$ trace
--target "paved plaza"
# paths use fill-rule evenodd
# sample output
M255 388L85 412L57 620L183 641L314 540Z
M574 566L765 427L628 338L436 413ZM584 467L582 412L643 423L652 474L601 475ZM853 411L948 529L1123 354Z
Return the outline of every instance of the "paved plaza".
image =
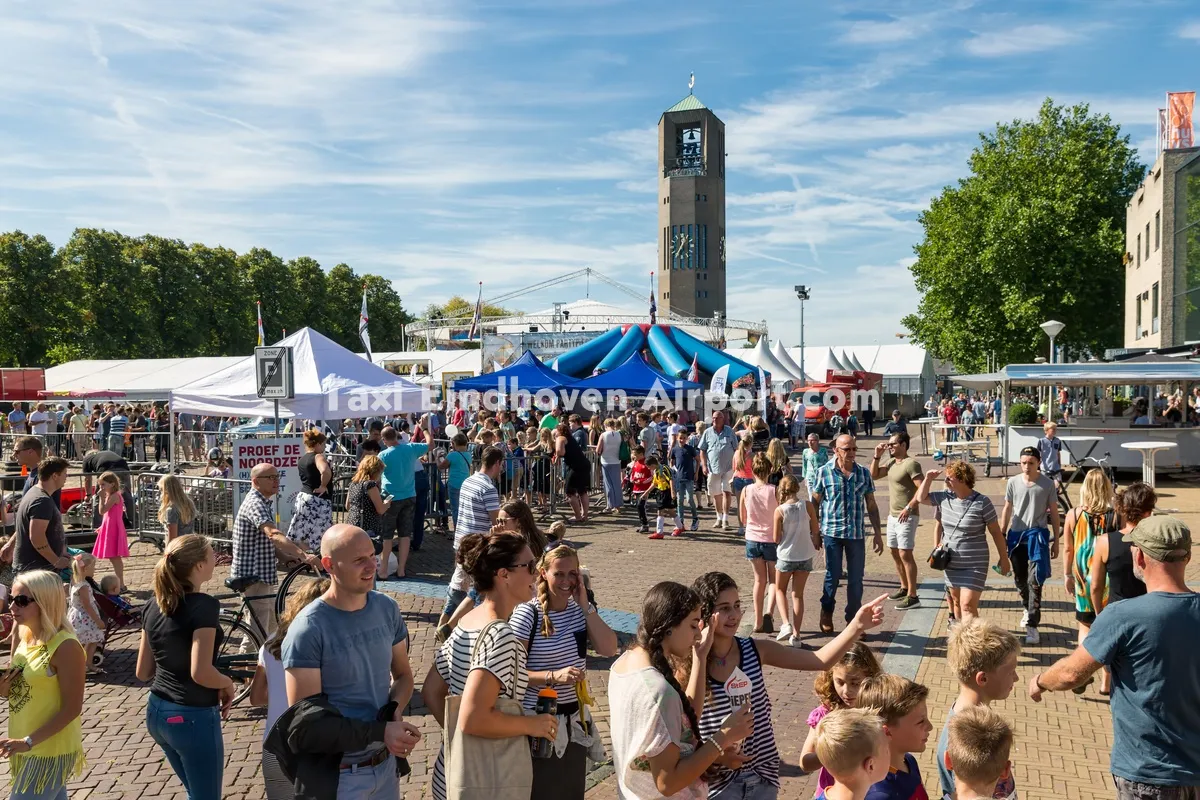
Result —
M1114 796L1108 765L1111 731L1108 703L1092 685L1084 695L1051 694L1038 706L1024 695L1029 677L1074 646L1076 626L1057 563L1044 607L1041 644L1024 649L1020 663L1021 682L999 710L1013 722L1017 737L1013 760L1019 792L1023 798L1110 798ZM636 514L628 513L568 529L568 539L580 548L582 561L591 571L598 602L613 628L632 634L642 596L653 583L668 579L688 583L705 571L717 569L733 574L742 590L744 607L749 611L752 574L737 534L711 531L711 511L702 512L702 531L677 540L651 541L634 532ZM89 770L69 787L72 799L185 797L184 792L144 727L146 689L134 677L137 637L131 634L112 643L105 674L88 685L83 718ZM935 728L928 751L918 757L930 797L938 797L932 746L958 689L944 662L947 625L938 576L922 571L921 608L896 612L889 601L885 625L868 638L887 670L912 677L930 687L929 712ZM432 660L433 632L452 558L449 539L433 535L410 563L408 580L382 584L401 606L409 626L413 664L419 686ZM782 798L809 798L815 790L815 778L800 773L797 764L807 730L805 719L816 703L812 690L813 675L766 668L775 728L782 757ZM226 724L225 797L235 800L263 797L259 764L263 711L241 705ZM410 711L425 737L410 759L414 773L401 787L406 800L430 796L429 779L441 734L417 695ZM1160 483L1160 509L1173 510L1195 530L1200 524L1200 483L1165 480ZM1017 596L1009 581L993 575L984 598L982 613L1017 632L1020 614ZM135 545L126 574L139 599L146 599L157 553L147 545ZM891 557L868 554L865 596L869 598L896 588ZM607 659L589 660L590 683L600 705L596 717L607 732ZM615 779L603 764L592 773L591 798L609 800L617 796ZM805 631L815 631L822 574L811 577L806 596ZM1002 478L982 479L977 487L1001 506L1003 494ZM927 514L920 527L917 550L921 557L932 547L932 524ZM217 594L227 573L222 567L208 590ZM8 793L7 766L0 766L0 794ZM1193 585L1200 579L1200 564L1192 563L1187 577ZM880 508L885 508L885 481L880 484ZM810 635L807 641L817 647L826 639ZM834 618L841 625L841 608Z

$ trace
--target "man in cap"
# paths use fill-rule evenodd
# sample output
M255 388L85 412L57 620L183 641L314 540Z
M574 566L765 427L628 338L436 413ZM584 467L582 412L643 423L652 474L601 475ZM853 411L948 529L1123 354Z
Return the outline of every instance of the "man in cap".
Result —
M1111 763L1118 800L1141 798L1200 798L1200 736L1196 735L1195 709L1200 708L1200 659L1196 658L1192 644L1200 639L1200 595L1188 590L1184 573L1191 556L1192 541L1189 528L1180 520L1166 515L1146 517L1125 538L1132 546L1134 573L1147 584L1147 594L1112 604L1099 613L1085 640L1070 654L1030 680L1029 697L1039 702L1043 693L1086 686L1100 667L1111 669L1113 680L1111 707L1114 728Z

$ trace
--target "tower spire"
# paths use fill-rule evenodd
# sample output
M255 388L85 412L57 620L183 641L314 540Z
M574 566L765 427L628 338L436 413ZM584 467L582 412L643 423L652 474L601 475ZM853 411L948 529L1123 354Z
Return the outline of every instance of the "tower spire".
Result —
M689 91L689 95L693 94L693 91L695 83L695 73L691 71L688 85Z

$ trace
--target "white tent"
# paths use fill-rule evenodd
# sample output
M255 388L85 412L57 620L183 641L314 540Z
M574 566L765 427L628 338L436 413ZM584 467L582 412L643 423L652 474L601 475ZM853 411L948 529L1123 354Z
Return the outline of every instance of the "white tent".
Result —
M777 361L789 369L792 375L797 376L803 384L812 384L814 381L810 374L805 373L797 363L792 359L787 350L778 339L770 347L770 351Z
M369 362L310 328L303 328L274 345L292 347L295 398L279 401L280 416L316 420L370 417L383 414L426 410L426 392L415 384ZM275 402L257 397L256 358L250 356L223 370L182 386L169 394L172 411L205 414L226 414L242 416L273 416Z
M841 359L848 367L857 371L866 371L864 367L853 352L842 349Z
M752 349L739 349L726 352L756 367L760 367L769 374L773 385L781 388L784 383L791 382L797 385L801 378L798 369L794 371L779 361L771 352L768 345L767 337L762 336Z
M172 389L225 369L242 360L242 357L193 357L187 358L153 359L76 360L48 368L45 374L47 391L103 391L120 392L129 402L141 402L166 399Z

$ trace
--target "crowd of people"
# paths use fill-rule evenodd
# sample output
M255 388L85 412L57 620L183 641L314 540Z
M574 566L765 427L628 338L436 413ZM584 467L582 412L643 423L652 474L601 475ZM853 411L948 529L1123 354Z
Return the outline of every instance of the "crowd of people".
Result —
M1012 578L1020 599L1025 645L1038 645L1045 586L1059 557L1078 625L1079 647L1028 683L1032 700L1054 691L1086 692L1097 675L1114 711L1113 773L1120 799L1200 797L1200 747L1191 733L1200 690L1200 667L1176 644L1200 633L1200 602L1183 581L1192 541L1186 525L1155 512L1155 491L1139 482L1116 492L1100 470L1087 475L1076 507L1059 519L1052 428L1039 447L1025 449L999 509L975 487L975 471L965 460L927 471L911 454L903 419L894 419L862 464L859 439L846 431L824 445L812 434L794 454L786 409L729 422L721 411L702 421L673 412L609 416L588 426L559 411L520 417L454 409L449 419L367 421L354 445L358 465L346 495L346 522L334 524L326 432L307 430L298 470L303 487L286 530L275 521L279 468L259 463L234 520L230 585L245 596L264 639L249 697L267 709L261 771L266 797L396 797L422 732L404 713L416 690L408 625L396 601L376 588L379 580L402 578L429 511L430 481L446 470L455 555L430 666L419 695L445 734L430 780L434 798L583 798L589 762L611 757L621 796L772 800L780 794L780 736L804 736L799 767L817 776L816 800L906 800L926 796L914 754L926 750L937 713L946 715L936 743L938 782L945 798L1015 797L1014 724L988 706L1010 696L1023 641L979 609L990 568ZM12 540L13 667L0 678L11 708L0 754L9 757L15 797L66 797L65 784L85 768L80 717L93 653L104 637L98 602L124 591L126 465L115 451L88 452L102 522L91 554L67 549L56 493L65 481L67 464L32 435L16 441L16 457L32 467ZM237 688L215 659L222 646L219 602L204 591L217 565L212 543L194 532L198 512L178 478L167 474L158 485L167 547L154 572L153 597L144 608L135 676L149 685L146 728L191 798L220 798L225 764L221 726ZM561 523L542 531L533 513L536 495L562 490L570 519L583 526L591 520L589 493L602 484L605 515L637 512L636 530L654 541L698 530L700 507L711 506L713 529L739 535L754 578L748 589L753 637L743 634L743 590L727 572L710 570L690 583L659 582L646 593L635 640L624 650L596 607L589 576ZM901 611L920 606L916 535L922 506L932 507L936 547L929 566L944 575L951 621L946 660L961 688L948 709L929 709L929 688L885 671L864 635L881 624L890 601ZM818 702L801 731L775 729L766 669L811 673ZM587 680L588 650L613 661L607 689L611 753L606 754ZM876 555L889 549L898 579L896 592L863 602L867 538ZM817 650L806 646L804 588L820 553L826 564L816 628L832 638ZM275 618L279 561L306 561L329 577L302 584ZM547 460L545 475L513 469L514 441L525 459L536 449ZM887 514L876 503L876 480L888 481ZM454 425L450 447L438 452L436 431ZM97 562L108 559L116 574L96 580ZM844 578L843 627L833 623Z

